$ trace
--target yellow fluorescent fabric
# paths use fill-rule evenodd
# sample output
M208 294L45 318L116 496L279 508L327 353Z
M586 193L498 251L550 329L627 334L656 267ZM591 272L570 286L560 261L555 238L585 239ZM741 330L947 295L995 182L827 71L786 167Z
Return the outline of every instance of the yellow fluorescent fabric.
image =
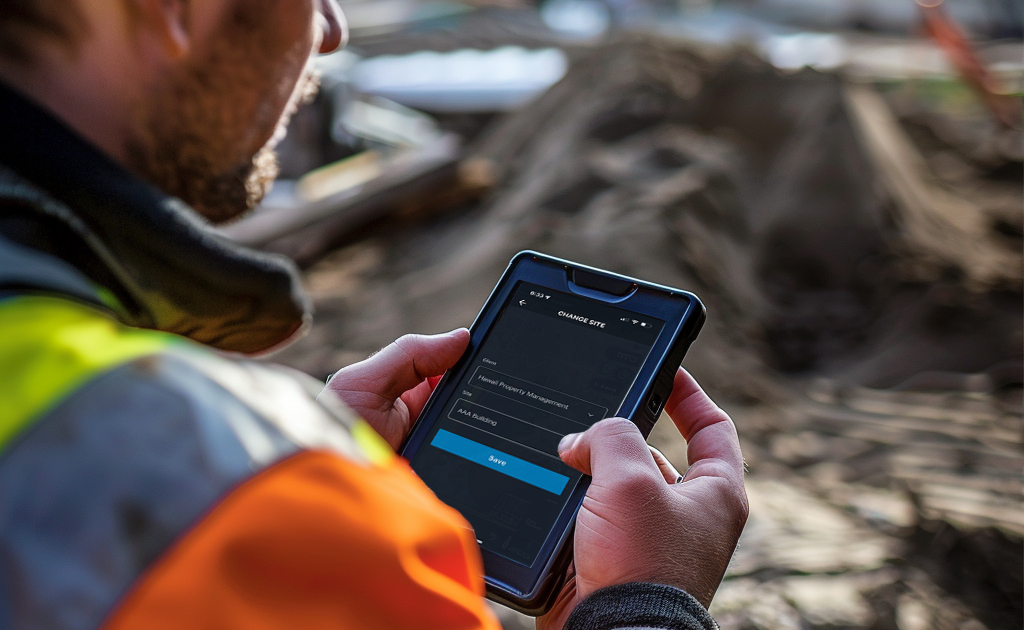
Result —
M390 446L369 424L360 420L352 425L350 431L353 438L362 453L374 464L384 465L396 456Z
M20 296L0 301L0 451L16 435L31 424L33 420L100 372L142 356L159 352L176 339L167 334L124 327L95 309L64 299L34 296Z

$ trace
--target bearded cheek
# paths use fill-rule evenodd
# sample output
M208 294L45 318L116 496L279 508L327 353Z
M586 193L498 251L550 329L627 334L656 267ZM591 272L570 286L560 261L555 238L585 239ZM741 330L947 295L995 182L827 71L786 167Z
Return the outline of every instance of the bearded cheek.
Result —
M197 47L184 65L171 72L140 108L137 131L129 142L130 166L140 176L170 194L182 198L210 220L218 223L234 217L261 201L278 172L276 157L268 144L277 131L311 53L313 21L312 0L237 0L205 45Z

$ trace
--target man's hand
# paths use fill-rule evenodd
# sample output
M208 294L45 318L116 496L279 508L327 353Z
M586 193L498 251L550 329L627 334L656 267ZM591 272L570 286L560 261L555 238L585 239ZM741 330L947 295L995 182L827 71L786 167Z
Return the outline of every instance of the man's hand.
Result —
M594 478L577 519L574 544L574 576L568 581L551 612L536 621L540 630L561 628L574 607L591 593L603 587L637 581L664 584L683 589L708 607L727 568L748 513L743 480L743 463L737 432L731 420L702 390L689 374L679 369L666 410L687 442L690 467L679 484L677 471L657 452L648 447L636 426L624 419L607 419L596 424L585 433L566 436L558 447L561 458L568 464Z
M459 360L471 337L466 329L459 329L443 335L405 335L366 360L344 368L332 377L326 388L344 402L376 430L396 450L404 440L442 374Z

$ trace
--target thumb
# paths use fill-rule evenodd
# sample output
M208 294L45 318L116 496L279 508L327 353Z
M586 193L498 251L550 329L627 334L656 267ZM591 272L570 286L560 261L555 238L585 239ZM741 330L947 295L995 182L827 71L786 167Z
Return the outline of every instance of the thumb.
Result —
M447 334L435 335L405 335L364 361L351 365L338 372L328 385L332 389L369 391L393 401L428 378L442 374L458 360L466 348L470 336L466 329L458 329Z
M559 444L559 455L566 464L596 479L603 478L615 479L639 474L649 474L658 479L662 477L661 473L650 450L638 428L630 421L620 418L609 418L596 423L584 433L566 435Z

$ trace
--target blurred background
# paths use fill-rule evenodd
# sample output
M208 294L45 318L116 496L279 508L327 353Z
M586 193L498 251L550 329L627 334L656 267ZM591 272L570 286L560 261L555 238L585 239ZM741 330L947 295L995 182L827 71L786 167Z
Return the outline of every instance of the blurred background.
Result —
M513 253L528 248L695 292L708 304L708 323L684 363L737 422L749 468L750 521L711 611L724 629L1019 630L1023 625L1022 253L1024 229L1021 111L1024 65L1023 0L526 0L473 1L351 0L343 2L352 33L349 49L321 59L322 93L296 116L280 152L284 177L258 211L223 230L243 243L296 258L317 306L316 325L302 341L272 357L321 378L409 332L432 333L469 325ZM685 444L664 418L650 440L685 469ZM529 619L495 607L507 629L533 627Z

